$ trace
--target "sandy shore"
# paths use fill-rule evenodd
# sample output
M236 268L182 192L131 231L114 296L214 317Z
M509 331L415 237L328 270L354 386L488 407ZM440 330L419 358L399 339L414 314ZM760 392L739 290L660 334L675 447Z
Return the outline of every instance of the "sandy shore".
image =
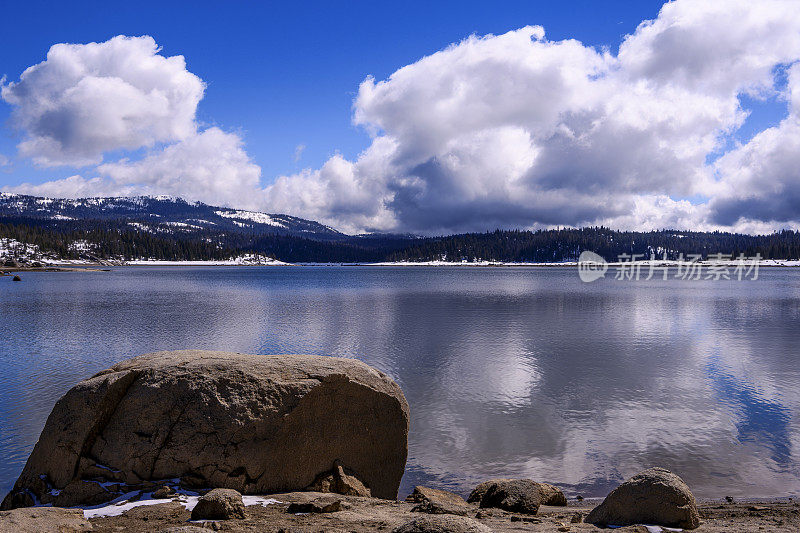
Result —
M172 502L134 508L119 516L90 518L94 532L157 532L172 527L189 525L202 526L230 532L369 532L388 532L400 524L423 515L410 511L414 504L404 502L334 495L345 503L345 509L334 513L295 515L286 512L289 503L307 501L315 493L289 493L268 496L282 502L277 504L247 506L247 519L200 523L189 522L190 512L177 502ZM800 503L788 499L776 500L754 500L745 502L705 501L699 504L702 525L695 531L710 532L800 532ZM587 500L581 502L571 501L568 507L541 507L536 516L515 514L496 509L480 509L473 505L470 515L496 532L512 532L601 531L596 527L581 521L599 501ZM662 531L660 527L648 528L640 525L615 529L621 532L639 532L644 533Z

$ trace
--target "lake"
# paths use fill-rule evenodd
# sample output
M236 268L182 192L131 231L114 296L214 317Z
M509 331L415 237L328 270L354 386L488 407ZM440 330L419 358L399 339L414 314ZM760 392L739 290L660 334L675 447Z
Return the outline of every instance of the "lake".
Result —
M411 407L409 456L401 497L419 483L466 493L479 482L493 477L526 477L556 483L570 495L600 496L637 471L657 464L680 474L699 498L799 495L800 485L800 269L762 268L757 281L605 280L581 283L576 268L368 267L297 267L121 267L110 272L22 273L22 284L0 277L0 494L9 490L21 470L55 401L78 381L125 358L152 351L193 348L269 354L300 353L355 357L384 371L401 385Z

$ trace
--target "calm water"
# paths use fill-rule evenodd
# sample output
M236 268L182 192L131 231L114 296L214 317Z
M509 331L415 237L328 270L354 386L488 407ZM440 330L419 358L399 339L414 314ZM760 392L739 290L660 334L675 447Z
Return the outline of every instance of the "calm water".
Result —
M356 357L390 374L402 387L412 408L408 464L400 495L421 482L464 492L485 478L520 476L558 483L569 492L601 497L618 482L647 466L662 465L682 475L699 497L798 495L800 486L800 270L763 269L758 281L601 281L584 285L573 268L276 267L179 268L127 267L112 272L23 274L22 284L0 279L0 493L10 490L55 401L74 383L126 357L157 350L197 348L257 353L309 353Z

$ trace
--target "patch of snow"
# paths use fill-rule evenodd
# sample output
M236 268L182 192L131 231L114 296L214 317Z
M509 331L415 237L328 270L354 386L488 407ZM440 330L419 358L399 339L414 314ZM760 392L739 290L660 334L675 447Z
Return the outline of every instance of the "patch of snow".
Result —
M90 252L94 250L97 246L96 244L90 243L86 240L77 240L68 245L68 249L78 252Z
M284 223L278 221L269 215L264 213L239 210L230 210L226 211L218 210L214 212L219 216L232 219L248 220L256 223L282 227L287 227Z
M138 266L280 266L289 264L270 257L256 254L247 254L225 260L194 261L174 261L145 259L128 261L124 264Z
M162 224L174 227L189 229L203 229L202 227L182 222L164 222Z
M118 516L129 510L137 507L162 504L174 500L181 504L186 510L191 511L196 505L200 497L197 492L186 490L179 487L173 487L176 493L164 499L153 499L152 492L142 493L140 498L131 501L131 499L140 494L140 491L133 491L122 495L107 503L89 507L83 507L84 519L103 517ZM245 506L261 505L265 506L283 503L278 500L261 496L248 496L241 497Z

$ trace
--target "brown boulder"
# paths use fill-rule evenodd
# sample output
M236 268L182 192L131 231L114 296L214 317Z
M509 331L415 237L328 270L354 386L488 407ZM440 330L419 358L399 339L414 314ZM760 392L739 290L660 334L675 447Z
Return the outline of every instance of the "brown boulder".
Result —
M556 506L567 506L567 501L566 497L560 489L555 486L550 484L537 482L537 484L541 497L541 505Z
M200 497L192 511L191 520L225 520L234 518L245 519L245 507L242 499L242 495L237 491L232 489L215 489Z
M19 533L74 533L90 531L93 529L91 523L85 519L81 509L66 509L54 507L32 507L0 512L0 531Z
M406 522L393 530L393 533L491 533L491 529L477 521L473 519L465 517L448 515L433 515L419 518Z
M695 500L690 490L680 477L663 468L651 468L633 476L610 493L601 504L592 510L584 520L587 523L603 526L611 525L622 526L637 524L648 524L688 529L693 529L699 527L700 519Z
M422 512L432 514L449 514L465 516L471 509L465 500L460 496L451 492L421 486L417 486L414 490L406 499L406 501L419 504L412 508L412 512Z
M528 479L495 479L480 484L471 492L467 502L477 502L483 508L491 507L498 508L508 511L526 514L537 514L542 498L538 483Z
M337 460L358 475L374 497L395 499L407 457L408 405L399 387L389 377L358 360L306 355L267 356L198 351L151 353L122 362L76 385L57 402L19 479L1 506L5 509L29 503L22 497L29 492L40 498L84 479L116 484L119 494L146 481L179 478L184 486L231 488L247 494L274 493L305 489ZM78 494L68 505L85 503Z

